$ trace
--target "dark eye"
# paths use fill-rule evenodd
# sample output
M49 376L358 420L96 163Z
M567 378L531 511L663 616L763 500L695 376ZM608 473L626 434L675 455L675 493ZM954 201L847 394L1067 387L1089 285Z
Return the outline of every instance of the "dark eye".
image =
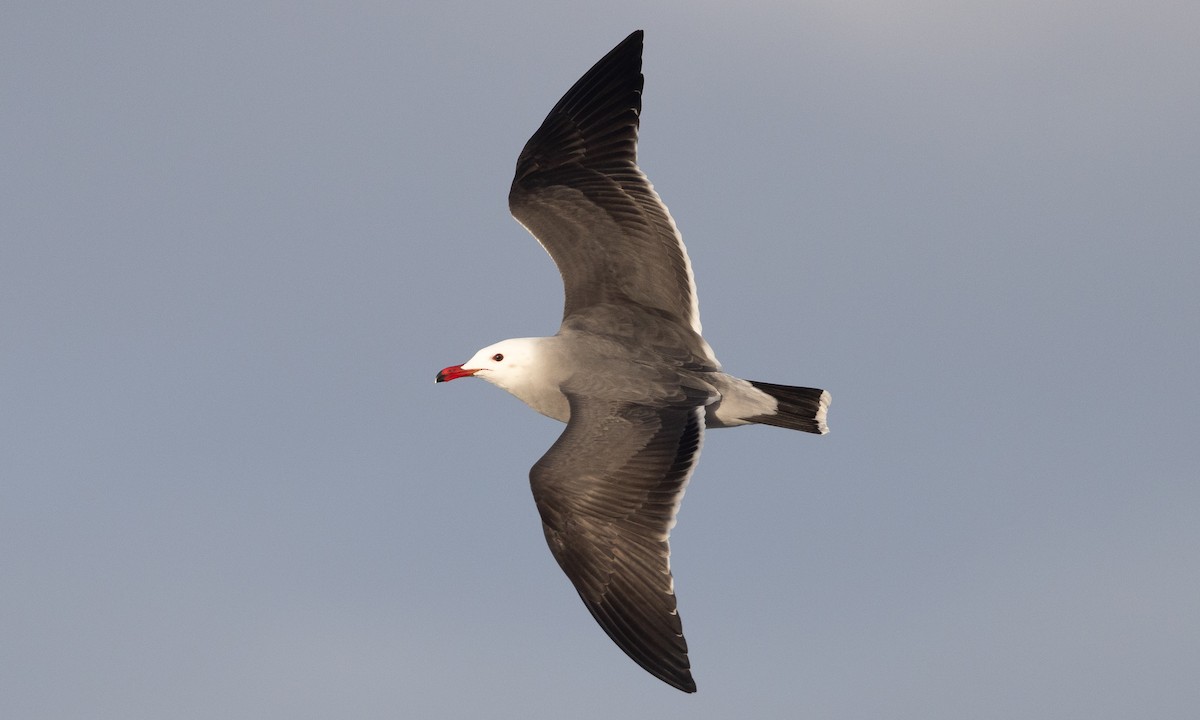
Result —
M504 360L504 355L500 353L498 353L492 356L492 360L496 362L500 362Z

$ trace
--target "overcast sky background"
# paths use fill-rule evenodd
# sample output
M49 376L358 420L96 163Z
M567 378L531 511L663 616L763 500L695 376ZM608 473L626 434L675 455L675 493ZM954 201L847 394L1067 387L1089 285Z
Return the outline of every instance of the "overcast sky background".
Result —
M0 709L3 718L732 718L1183 718L1200 713L1200 42L1200 5L1192 1L637 2L557 2L8 2L0 12ZM673 566L699 694L686 697L639 670L597 628L546 549L526 475L562 427L482 382L434 386L434 373L502 337L553 334L562 308L560 278L544 252L507 213L506 195L517 153L560 95L634 28L647 29L641 163L672 210L694 259L706 336L729 371L756 380L827 387L834 397L828 437L751 427L710 433L673 537Z

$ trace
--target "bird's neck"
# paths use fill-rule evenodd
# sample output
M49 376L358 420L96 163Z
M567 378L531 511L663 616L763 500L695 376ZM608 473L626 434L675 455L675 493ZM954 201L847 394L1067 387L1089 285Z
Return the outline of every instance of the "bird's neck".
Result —
M562 356L561 340L558 336L527 338L530 360L524 372L506 378L504 382L496 384L541 414L563 422L569 419L569 403L561 388L568 376L569 365Z

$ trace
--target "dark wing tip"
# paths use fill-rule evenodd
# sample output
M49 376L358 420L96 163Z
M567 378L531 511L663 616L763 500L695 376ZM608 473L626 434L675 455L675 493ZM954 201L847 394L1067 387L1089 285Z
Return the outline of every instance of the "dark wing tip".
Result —
M658 671L642 666L658 679L671 686L685 693L694 693L698 690L689 668L685 668L671 672L666 672Z
M513 191L526 183L539 184L533 177L565 165L580 165L599 168L636 165L636 143L644 78L641 72L643 31L638 29L606 54L572 86L553 108L522 150L518 159L513 184Z
M646 612L652 608L629 607L629 587L618 592L625 597L603 599L598 602L591 601L581 592L584 603L596 621L613 642L642 669L663 682L682 691L690 693L696 691L696 685L692 677L688 650L677 612L673 610L668 614L654 616ZM673 609L676 600L671 594L668 601Z

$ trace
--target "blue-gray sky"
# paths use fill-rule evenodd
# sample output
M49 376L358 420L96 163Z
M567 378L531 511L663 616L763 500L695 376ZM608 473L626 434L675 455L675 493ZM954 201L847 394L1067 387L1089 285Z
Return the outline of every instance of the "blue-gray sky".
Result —
M1200 92L1200 6L1193 2L639 2L8 3L0 17L0 715L15 718L616 718L1183 718L1200 712L1200 410ZM673 565L699 693L686 697L641 672L596 627L545 548L526 474L561 429L484 382L434 386L434 372L501 338L554 332L562 290L550 259L507 214L506 193L518 151L555 101L602 54L637 27L647 29L641 162L680 224L694 261L706 335L729 371L758 380L828 387L834 399L826 438L761 427L710 433L673 537Z

